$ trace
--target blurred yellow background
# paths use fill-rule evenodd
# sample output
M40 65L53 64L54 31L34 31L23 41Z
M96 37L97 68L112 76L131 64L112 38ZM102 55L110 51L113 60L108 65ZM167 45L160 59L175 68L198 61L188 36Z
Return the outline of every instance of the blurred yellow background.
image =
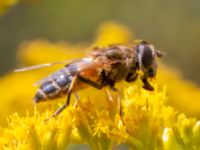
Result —
M138 39L146 40L154 44L156 48L167 53L159 64L159 69L157 78L153 83L156 89L152 98L159 101L159 97L164 97L164 103L167 109L160 119L167 117L171 113L175 115L180 114L185 119L183 113L188 117L200 118L200 71L198 67L200 63L199 55L200 23L200 1L172 0L167 1L155 0L148 1L130 0L121 1L111 0L103 0L99 1L89 0L80 0L76 1L68 0L0 0L0 65L1 63L0 72L1 76L0 81L0 113L1 117L0 122L0 135L7 128L12 127L12 121L21 121L25 115L24 121L31 118L28 114L33 114L34 106L31 100L35 93L36 87L32 87L32 84L49 73L63 66L42 69L20 73L13 73L12 70L21 66L34 65L49 62L59 61L83 57L88 50L92 47L115 43L126 43ZM94 103L101 103L103 92L89 89L90 92L83 91L80 95L89 99L89 97L95 98ZM46 110L58 107L59 102L64 103L65 97L59 100L39 105L37 108L42 114ZM128 86L125 82L117 86L126 88ZM6 121L9 115L18 112L11 116L10 124ZM131 87L141 87L138 81ZM127 103L131 102L131 98L128 98ZM145 96L139 92L139 97ZM194 120L197 125L199 125L198 121ZM133 96L136 92L130 93ZM22 127L19 124L17 129ZM11 139L8 133L7 138ZM130 111L130 117L133 113ZM42 123L41 129L44 127Z
M22 2L10 8L0 16L0 65L1 63L0 72L2 74L16 67L16 51L19 45L26 40L31 40L40 38L52 41L71 41L69 42L91 41L94 36L95 32L99 25L106 21L116 21L129 27L130 30L134 31L136 38L143 39L151 42L156 45L157 48L167 52L167 54L164 59L166 63L181 70L185 78L192 80L199 84L200 84L200 72L199 67L200 61L199 57L200 21L200 1L194 0L170 0L166 1L160 0L141 1L137 0L127 0L123 1L109 0L93 1L95 0L80 0L76 1L72 0L19 0L0 0L2 4L12 5L18 2Z

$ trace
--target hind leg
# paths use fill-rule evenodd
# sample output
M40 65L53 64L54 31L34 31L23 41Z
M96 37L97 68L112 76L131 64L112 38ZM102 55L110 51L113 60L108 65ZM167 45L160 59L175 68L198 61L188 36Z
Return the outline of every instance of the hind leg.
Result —
M65 104L63 105L58 109L54 112L50 118L50 119L55 117L61 113L67 106L68 108L68 104L69 106L72 90L73 88L75 83L77 80L78 79L82 82L83 82L89 85L98 89L100 89L104 86L102 85L98 85L98 84L94 82L79 75L75 75L77 76L73 76L75 77L73 78L68 91L67 95L67 99ZM77 101L79 100L78 96L75 92L75 94ZM75 106L76 108L77 104L76 102L74 106Z
M61 113L67 106L68 108L68 104L69 106L71 96L72 90L77 79L77 76L73 76L75 77L73 78L68 91L67 96L66 103L63 105L58 109L54 112L50 118L50 119L55 117Z
M118 112L120 116L121 120L124 126L123 113L123 109L121 99L120 91L114 87L115 83L116 82L111 81L107 81L108 85L110 86L111 90L117 93L117 98L118 108ZM95 88L100 89L104 87L104 86L103 84L99 84L95 83L95 82L83 77L84 76L78 75L78 79L82 82L83 82Z

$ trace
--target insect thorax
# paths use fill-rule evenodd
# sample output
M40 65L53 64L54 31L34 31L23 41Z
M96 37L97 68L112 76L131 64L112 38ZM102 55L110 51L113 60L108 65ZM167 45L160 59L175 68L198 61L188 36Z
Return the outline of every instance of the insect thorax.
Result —
M102 53L98 53L98 55L95 59L96 62L104 63L104 66L101 73L101 78L102 82L106 82L105 80L114 82L122 80L126 78L130 71L132 71L133 73L135 66L135 53L133 48L126 46L115 46L113 47L108 47L107 49L103 50L102 49Z

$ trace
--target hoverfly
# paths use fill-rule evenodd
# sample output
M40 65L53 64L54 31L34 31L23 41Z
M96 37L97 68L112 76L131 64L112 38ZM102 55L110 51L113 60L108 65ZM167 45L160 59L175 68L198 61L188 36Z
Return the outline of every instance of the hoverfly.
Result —
M52 116L53 117L57 116L60 113L70 104L71 93L75 93L80 90L84 88L88 85L98 89L102 89L103 87L108 86L113 90L117 90L115 87L115 83L124 80L127 82L134 82L138 78L142 79L143 84L143 88L152 92L154 89L148 81L148 78L152 78L156 76L157 66L156 57L161 57L162 53L158 50L155 50L154 46L150 44L145 41L141 41L136 44L127 45L123 44L109 45L105 47L99 48L94 48L91 52L89 56L72 62L66 65L61 69L43 79L35 84L40 85L37 91L34 98L34 102L38 103L39 102L55 99L64 95L68 95L65 104L56 111ZM67 63L65 62L58 62L54 63L51 63L28 67L23 68L15 70L17 72L31 70L62 63ZM120 107L119 113L122 114L121 105ZM139 71L144 74L140 75Z

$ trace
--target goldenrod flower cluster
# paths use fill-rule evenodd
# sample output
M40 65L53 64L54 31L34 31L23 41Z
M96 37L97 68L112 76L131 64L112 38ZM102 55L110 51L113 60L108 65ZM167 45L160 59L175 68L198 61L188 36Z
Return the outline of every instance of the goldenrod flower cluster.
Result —
M91 149L98 150L108 150L113 148L120 144L125 144L131 149L144 150L161 149L169 150L173 149L178 150L196 150L200 149L200 122L198 119L200 111L198 99L200 96L200 90L194 85L181 79L175 72L160 64L157 80L151 83L155 86L155 91L151 92L142 89L142 83L138 80L134 83L129 84L124 82L117 84L117 88L121 90L123 110L123 121L118 112L118 97L116 93L110 91L106 88L100 91L90 88L84 90L80 92L80 100L75 107L73 98L70 106L62 113L57 117L44 122L65 100L65 98L40 104L35 107L31 102L35 89L31 85L36 81L53 70L50 68L42 69L23 73L9 73L3 77L0 81L1 101L0 110L1 117L0 122L2 126L0 129L0 149L11 150L15 149L21 150L26 149L34 150L67 149L72 144L87 144ZM101 46L106 44L131 42L132 36L131 32L125 27L112 22L104 23L99 29L97 36L91 45L82 44L72 45L68 43L61 43L53 44L43 40L38 40L34 42L27 42L19 48L18 58L22 65L33 65L46 62L57 61L82 57L86 51L95 45ZM4 123L7 117L8 123ZM56 66L52 69L58 69ZM189 115L194 117L186 117Z

